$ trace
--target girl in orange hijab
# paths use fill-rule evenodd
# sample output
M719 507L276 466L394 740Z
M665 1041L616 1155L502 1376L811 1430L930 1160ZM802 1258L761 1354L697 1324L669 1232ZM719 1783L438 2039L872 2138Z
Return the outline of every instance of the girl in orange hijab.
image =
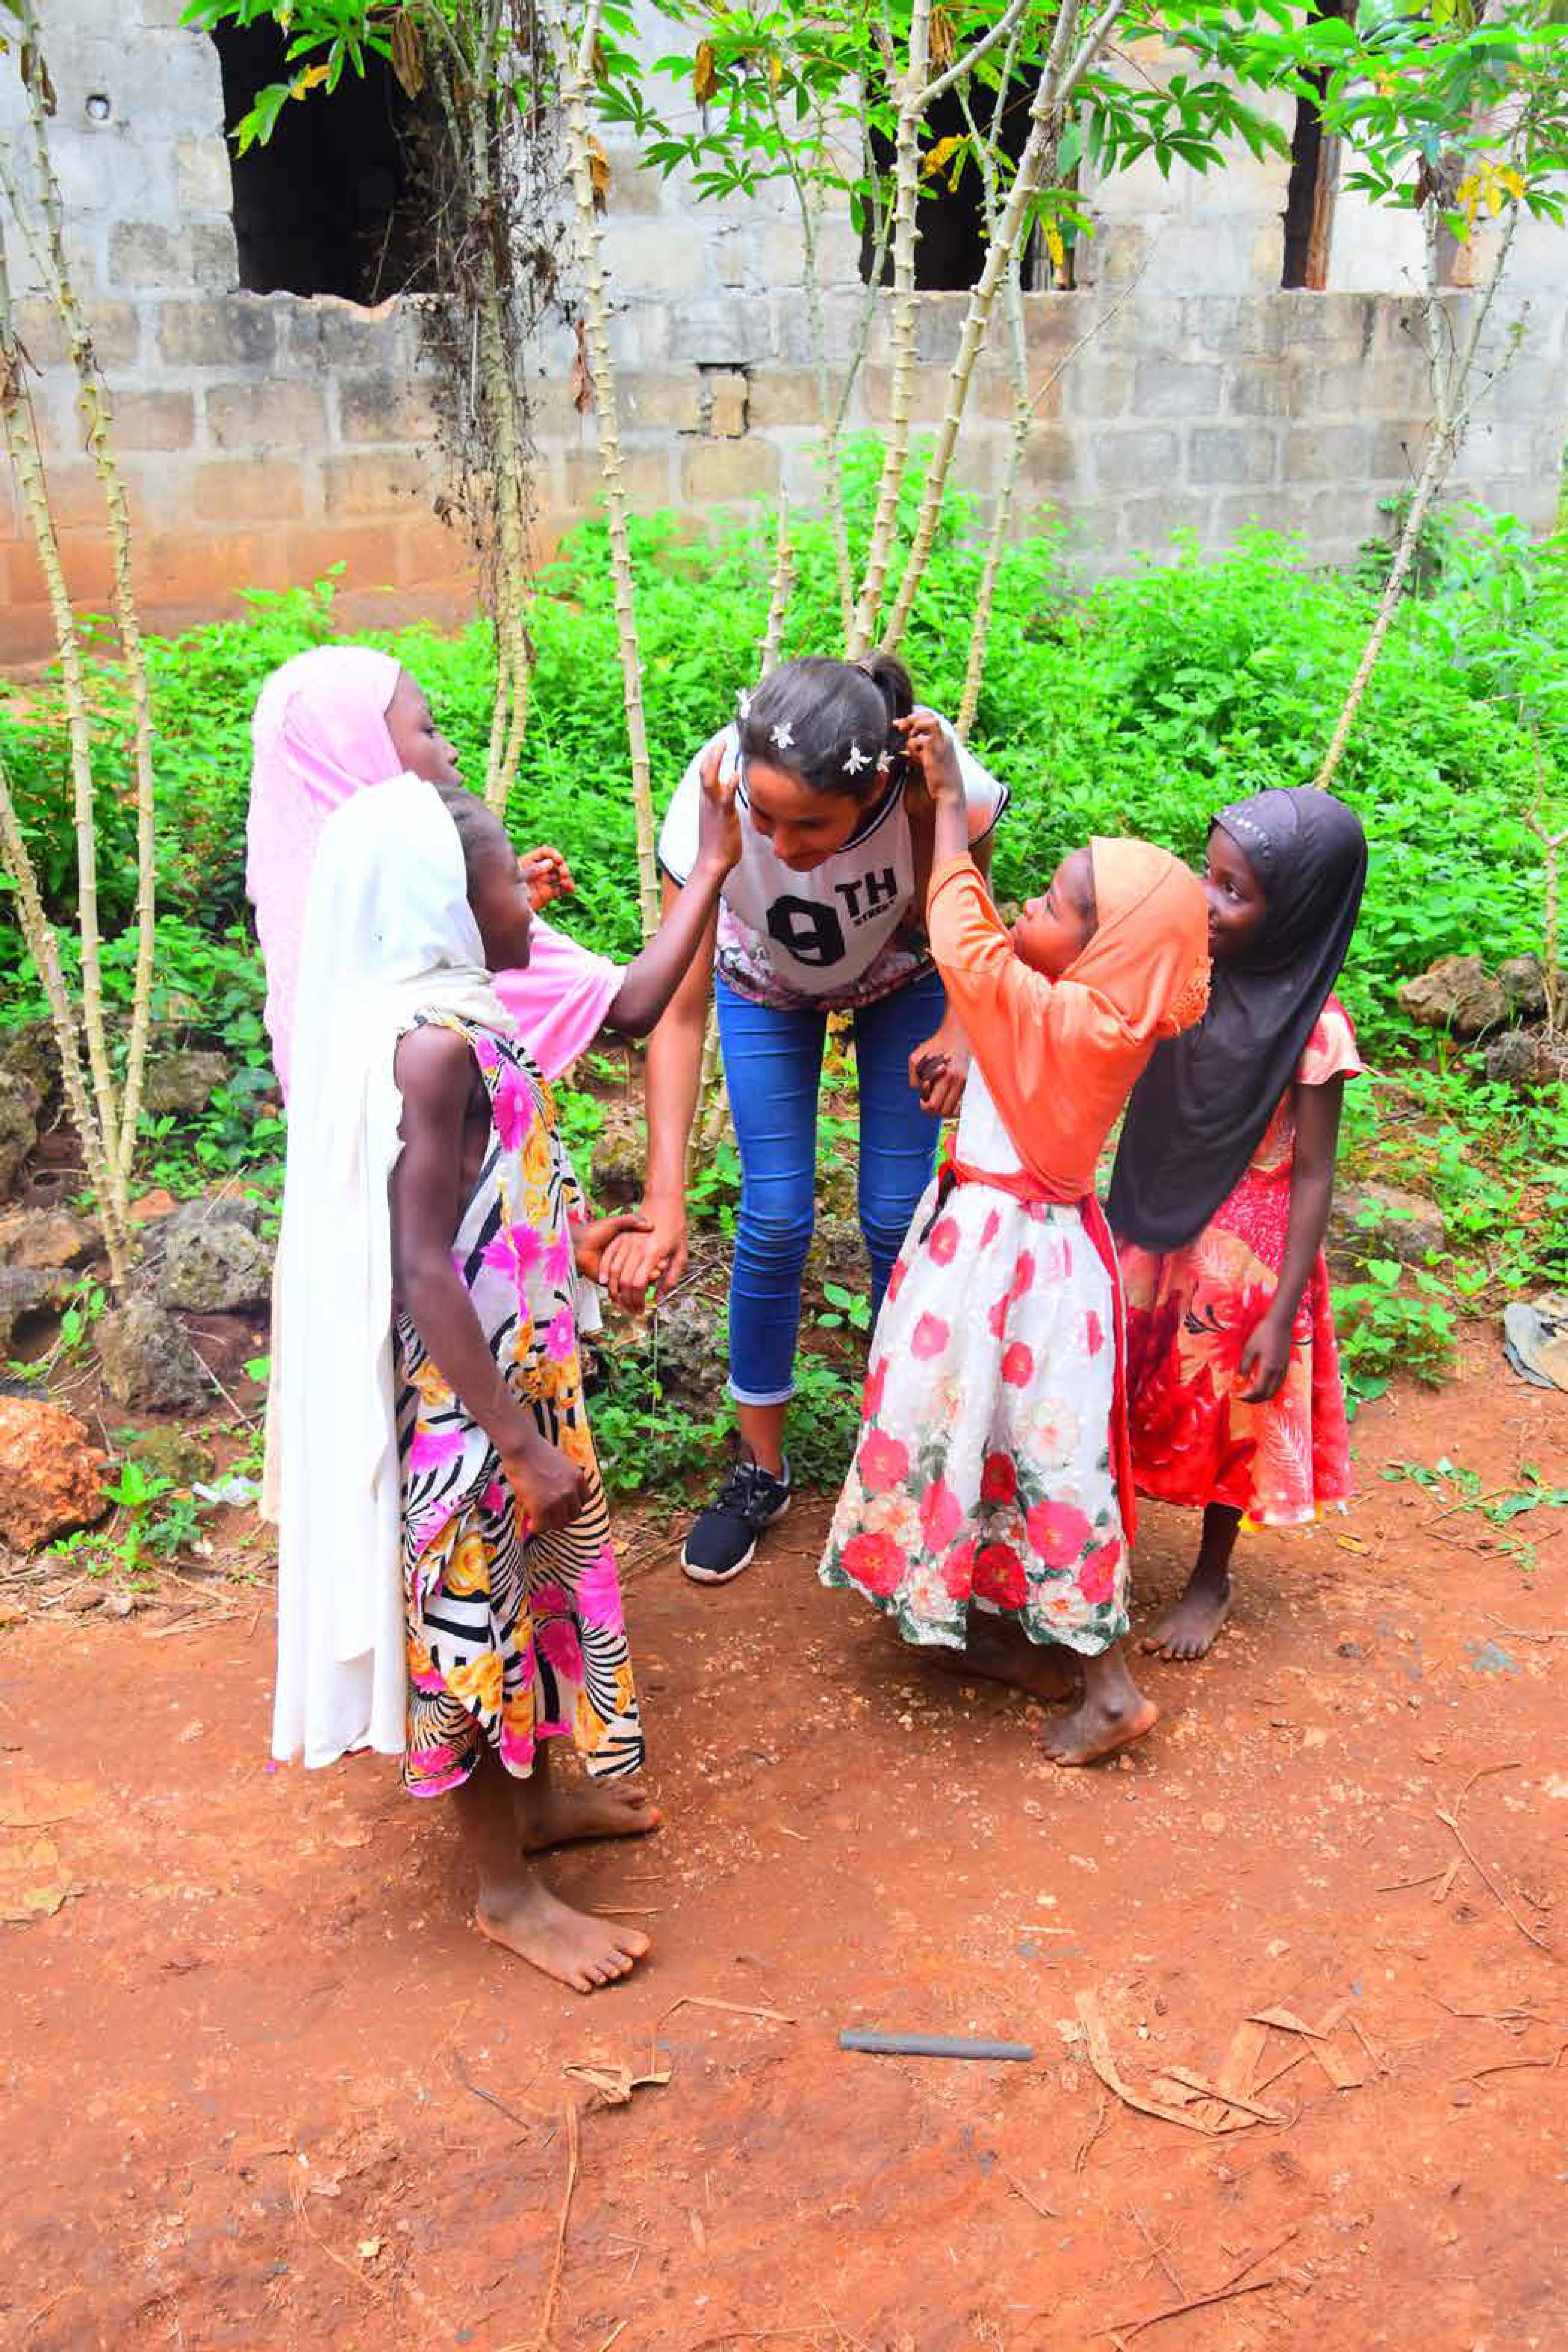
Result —
M1053 1699L1066 1696L1082 1668L1079 1703L1043 1729L1044 1753L1061 1765L1086 1764L1148 1731L1158 1710L1132 1682L1123 1654L1134 1508L1126 1438L1121 1303L1111 1242L1093 1191L1098 1153L1156 1042L1196 1022L1207 995L1206 907L1200 884L1173 856L1142 842L1099 840L1069 856L1008 933L967 850L962 783L950 740L928 712L904 721L910 752L936 803L936 842L927 908L931 950L973 1054L955 1139L912 1224L877 1322L857 1454L835 1515L820 1574L825 1584L855 1588L896 1622L902 1637L967 1675L989 1675Z

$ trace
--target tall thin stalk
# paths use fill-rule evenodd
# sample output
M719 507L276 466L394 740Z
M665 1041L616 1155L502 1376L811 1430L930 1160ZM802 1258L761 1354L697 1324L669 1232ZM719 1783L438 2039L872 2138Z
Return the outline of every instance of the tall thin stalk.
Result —
M603 0L589 0L575 56L572 53L560 0L547 0L545 12L564 98L588 340L595 379L599 451L608 528L616 624L632 776L632 794L637 849L639 905L644 939L651 937L659 921L660 897L632 568L626 530L627 505L621 466L616 386L610 350L601 226L595 202L586 100L603 11Z
M79 1140L88 1174L97 1195L112 1285L117 1292L124 1292L132 1253L121 1190L116 1183L96 1107L89 1094L80 1055L81 1028L66 985L56 933L43 905L33 862L22 831L5 764L0 760L0 848L13 880L23 936L45 989L67 1104Z
M155 936L154 797L150 688L132 575L131 525L123 485L110 437L110 404L68 258L61 197L47 142L43 75L36 64L23 72L37 195L46 228L53 303L66 331L89 449L104 497L113 563L113 602L131 702L137 819L137 942L127 1060L117 1134L105 1138L122 1183L129 1183L134 1155L149 1035ZM19 0L24 36L33 60L41 58L40 35L33 0ZM0 155L0 192L18 220L24 216L16 184Z
M16 327L4 234L0 234L0 402L5 441L44 575L59 662L73 793L78 872L78 921L81 966L81 1026L92 1078L93 1117L102 1153L107 1210L124 1217L128 1194L118 1150L118 1103L109 1056L102 998L90 724L78 625L66 585Z
M1438 282L1437 241L1441 207L1438 198L1429 197L1425 207L1426 262L1423 311L1434 408L1430 441L1413 492L1384 589L1326 752L1313 782L1317 788L1329 790L1341 763L1365 691L1386 639L1432 502L1439 493L1459 452L1480 388L1471 386L1479 352L1509 257L1521 211L1518 202L1511 203L1490 276L1474 310L1468 333L1458 350L1449 347L1449 325Z
M907 458L915 369L915 258L919 232L920 134L928 82L931 0L911 0L908 58L898 82L892 220L893 281L889 428L865 569L848 641L849 658L858 659L867 652L879 611Z
M935 442L911 548L882 641L887 649L895 649L900 641L929 559L975 364L985 340L992 310L1049 159L1056 152L1066 110L1082 79L1100 58L1131 0L1107 0L1075 47L1083 0L1064 0L1030 109L1030 128L995 236L990 241L982 275L972 290L957 352L950 369L948 396Z

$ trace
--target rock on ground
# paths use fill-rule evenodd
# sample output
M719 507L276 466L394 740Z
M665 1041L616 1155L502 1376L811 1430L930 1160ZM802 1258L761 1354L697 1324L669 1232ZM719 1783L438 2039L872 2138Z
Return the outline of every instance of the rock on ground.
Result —
M143 1108L158 1115L197 1116L206 1108L215 1091L228 1081L233 1068L226 1055L212 1050L183 1049L149 1057L143 1089Z
M182 1327L165 1307L144 1295L136 1295L101 1318L96 1335L100 1368L109 1392L122 1405L157 1410L175 1410L209 1395L206 1371Z
M0 1354L10 1353L16 1326L26 1316L64 1307L75 1284L75 1277L67 1270L0 1265Z
M129 1442L128 1449L133 1458L153 1475L169 1478L175 1486L185 1487L196 1482L210 1480L214 1473L214 1456L209 1447L189 1432L171 1425L138 1432Z
M20 1207L0 1213L0 1265L36 1270L55 1270L81 1265L97 1255L103 1244L98 1226L63 1208Z
M1497 978L1516 1019L1534 1019L1544 1015L1547 1009L1543 968L1540 958L1531 953L1505 960L1498 968Z
M163 1305L195 1313L220 1313L263 1304L270 1297L273 1253L241 1222L223 1220L187 1225L171 1235L163 1248L157 1279L157 1296Z
M23 1165L37 1146L38 1135L37 1118L40 1099L37 1088L26 1078L0 1069L0 1199L9 1198Z
M1436 1204L1420 1195L1380 1183L1342 1183L1336 1187L1326 1239L1326 1252L1336 1271L1344 1272L1370 1256L1384 1256L1413 1265L1424 1265L1429 1252L1441 1252L1446 1241L1444 1220Z
M1568 1039L1553 1037L1542 1031L1513 1030L1495 1039L1486 1051L1485 1064L1488 1079L1521 1087L1561 1084L1568 1080Z
M59 1533L97 1521L107 1507L101 1482L108 1457L91 1444L85 1425L67 1410L44 1399L0 1396L0 1539L17 1551L32 1551Z
M35 1089L41 1106L49 1100L59 1079L58 1057L50 1020L44 1018L0 1031L0 1074L21 1079Z
M1412 1019L1436 1028L1448 1028L1460 1036L1475 1036L1503 1024L1510 1018L1510 1001L1500 982L1487 969L1479 956L1443 958L1424 973L1403 983L1396 992L1400 1006Z

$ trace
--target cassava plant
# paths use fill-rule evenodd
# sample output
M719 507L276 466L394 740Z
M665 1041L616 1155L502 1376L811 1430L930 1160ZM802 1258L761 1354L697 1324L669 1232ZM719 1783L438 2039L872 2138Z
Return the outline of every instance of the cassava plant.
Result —
M100 1205L113 1281L123 1287L132 1254L128 1209L149 1033L154 942L154 803L149 684L134 596L129 511L110 436L111 406L67 253L62 204L47 129L57 105L33 0L5 0L21 32L16 50L25 104L26 152L0 152L0 400L6 446L46 584L60 677L75 818L80 1002L67 989L57 938L45 907L7 780L0 771L0 828L23 930L48 1003L67 1099ZM112 567L112 600L126 693L129 697L136 813L137 942L127 1054L122 1080L113 1068L104 1013L99 908L93 728L80 630L68 589L29 382L31 363L19 332L10 267L12 248L19 249L61 328L77 381L79 411L103 500Z
M1435 503L1449 477L1476 409L1520 348L1522 321L1497 329L1494 314L1518 228L1524 216L1562 222L1568 161L1568 18L1552 0L1444 0L1440 8L1403 2L1394 7L1363 11L1352 23L1324 17L1305 29L1298 63L1323 73L1323 128L1344 141L1352 163L1344 182L1380 203L1417 215L1422 234L1420 331L1429 374L1431 403L1425 455L1408 502L1383 593L1314 782L1326 790L1338 770ZM1458 297L1443 286L1441 270L1445 232L1456 245L1479 254L1484 277L1475 291Z
M383 60L416 110L409 150L422 185L416 281L425 292L419 315L426 377L440 431L449 483L437 511L465 523L496 643L496 690L488 736L485 795L492 809L504 810L521 755L528 712L533 647L530 630L534 463L524 352L530 337L557 301L555 157L557 110L546 41L531 0L192 0L181 21L205 29L275 21L286 37L287 79L264 87L233 131L239 152L269 137L286 106L335 90L345 70L363 75L370 59Z

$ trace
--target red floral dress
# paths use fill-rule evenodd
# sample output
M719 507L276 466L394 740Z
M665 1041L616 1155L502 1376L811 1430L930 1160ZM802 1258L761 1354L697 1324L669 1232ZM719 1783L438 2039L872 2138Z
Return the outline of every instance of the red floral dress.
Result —
M1244 1176L1202 1233L1185 1247L1163 1255L1118 1240L1127 1308L1128 1391L1134 1476L1139 1490L1153 1498L1199 1507L1213 1502L1239 1508L1247 1526L1302 1524L1346 1503L1352 1491L1348 1432L1325 1260L1321 1252L1296 1315L1288 1371L1279 1392L1265 1405L1241 1402L1240 1355L1275 1295L1288 1236L1295 1139L1292 1091L1285 1093ZM1351 1021L1337 998L1330 997L1298 1065L1294 1083L1310 1087L1363 1072Z

